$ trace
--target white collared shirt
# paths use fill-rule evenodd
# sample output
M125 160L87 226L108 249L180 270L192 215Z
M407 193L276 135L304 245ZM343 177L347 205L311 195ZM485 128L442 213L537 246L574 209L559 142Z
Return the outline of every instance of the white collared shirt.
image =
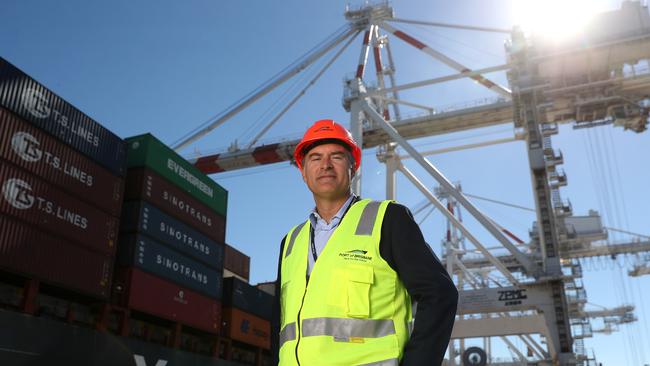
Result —
M313 209L309 216L310 223L314 231L314 244L316 248L316 253L319 257L321 253L330 237L338 226L342 218L355 196L351 193L346 201L335 215L334 215L329 224L318 214L316 208ZM309 249L307 274L310 274L315 262L312 254L311 243Z

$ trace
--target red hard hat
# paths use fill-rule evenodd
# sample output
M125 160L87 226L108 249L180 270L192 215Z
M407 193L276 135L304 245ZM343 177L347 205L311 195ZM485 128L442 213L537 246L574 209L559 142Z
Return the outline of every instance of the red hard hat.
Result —
M355 166L354 171L358 170L361 162L361 150L360 148L353 139L349 131L339 124L332 120L319 120L312 125L305 133L301 141L296 147L294 151L294 158L297 165L302 171L302 161L306 151L306 148L314 143L322 140L331 139L337 140L348 146L355 161Z

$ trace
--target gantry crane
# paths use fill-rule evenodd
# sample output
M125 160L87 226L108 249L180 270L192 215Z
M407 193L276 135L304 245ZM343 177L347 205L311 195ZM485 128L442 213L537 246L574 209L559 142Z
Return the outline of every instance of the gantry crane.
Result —
M364 148L378 147L378 159L386 165L387 199L395 196L395 174L399 170L450 222L443 261L455 278L461 294L457 320L449 349L448 365L485 359L476 348L463 351L465 339L499 337L518 357L511 363L492 360L491 364L575 365L588 363L582 339L592 333L589 319L598 316L608 319L604 332L621 323L633 320L632 309L611 309L598 314L584 311L586 293L580 282L581 268L575 258L616 253L648 252L650 243L645 241L602 247L593 242L606 236L597 213L592 212L587 216L574 216L570 202L562 200L559 188L567 184L567 177L559 167L563 161L562 153L553 149L551 137L558 132L558 124L571 123L576 128L587 128L611 124L642 133L648 124L647 98L650 93L650 70L636 67L640 61L650 59L650 16L647 8L636 2L624 2L621 9L600 15L585 33L589 35L579 43L553 44L542 38L527 35L517 27L510 30L398 19L386 2L345 9L347 25L256 91L178 141L174 147L178 150L185 148L321 58L334 53L312 80L243 149L236 146L225 153L189 159L200 169L209 174L290 160L298 140L258 145L259 140L320 77L359 34L363 35L360 55L354 76L345 81L343 106L350 114L350 125L353 136ZM410 144L409 139L455 132L502 124L513 124L518 132L514 138L526 143L537 220L531 231L531 243L524 243L478 210L466 195ZM402 30L403 23L509 34L506 63L473 71ZM468 77L496 94L495 98L473 107L440 112L431 107L401 99L399 92ZM458 72L446 76L400 85L396 83L391 38L402 41ZM467 229L458 215L461 208L475 218L508 254L496 254ZM402 163L397 147L402 149L440 184L435 193ZM374 59L376 86L366 82L366 69L371 48ZM507 72L508 86L501 86L484 75L499 71ZM400 108L405 106L421 109L424 115L402 119ZM510 335L518 337L535 357L525 356L509 339ZM357 176L352 189L359 191L361 176ZM640 266L636 273L642 275L647 267Z

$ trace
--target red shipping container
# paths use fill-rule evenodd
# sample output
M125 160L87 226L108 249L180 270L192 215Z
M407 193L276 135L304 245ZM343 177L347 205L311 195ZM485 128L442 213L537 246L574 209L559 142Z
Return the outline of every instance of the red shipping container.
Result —
M115 243L119 223L118 219L67 194L59 189L4 161L0 161L0 213L14 217L34 225L40 229L62 237L109 255L113 255L115 251Z
M229 271L240 276L248 283L249 278L250 266L250 257L237 250L233 247L225 243L224 260L224 269Z
M129 169L127 173L125 196L125 201L142 199L152 203L166 213L198 230L219 243L225 243L225 218L204 204L194 198L150 169L142 167Z
M121 207L124 182L122 178L114 175L107 170L76 151L69 146L52 137L4 109L0 107L0 124L3 128L0 132L0 157L30 172L114 216L119 216Z
M236 308L227 307L222 310L223 325L222 330L222 334L234 340L265 349L270 349L270 335L271 331L270 322Z
M193 291L135 268L125 268L117 270L113 287L116 298L123 306L170 320L215 334L219 334L221 317L221 304L217 301ZM121 297L118 291L122 291ZM117 291L120 286L121 290Z
M108 297L113 266L113 258L81 246L75 245L42 232L36 230L31 226L14 219L4 216L0 216L0 267L4 270L40 280L46 283L53 284L103 299Z

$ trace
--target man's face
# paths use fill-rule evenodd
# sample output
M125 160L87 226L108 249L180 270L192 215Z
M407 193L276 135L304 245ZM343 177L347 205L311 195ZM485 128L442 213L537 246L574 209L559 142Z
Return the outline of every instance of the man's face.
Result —
M330 143L317 146L311 149L305 156L302 172L303 178L311 192L317 197L324 198L335 199L345 197L349 194L350 184L352 176L352 167L349 158L349 154L345 147L335 143Z

